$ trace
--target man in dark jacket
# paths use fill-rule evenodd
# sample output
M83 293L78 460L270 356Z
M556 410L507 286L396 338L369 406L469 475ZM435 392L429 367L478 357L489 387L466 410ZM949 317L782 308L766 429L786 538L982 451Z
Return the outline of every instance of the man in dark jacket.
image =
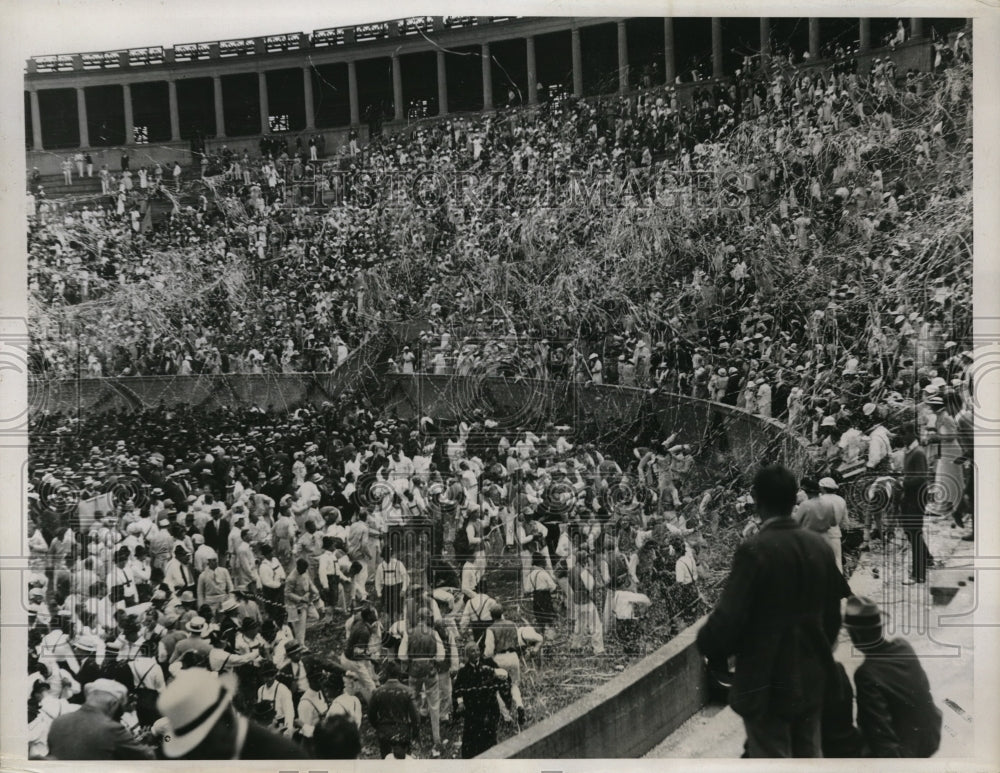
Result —
M911 646L902 639L885 639L880 610L869 598L852 596L847 603L844 621L855 647L865 655L865 660L858 668L854 676L857 693L858 726L866 742L871 756L897 758L927 758L938 750L941 735L942 715L934 703L927 676Z
M900 503L900 523L911 545L911 569L909 578L904 580L902 584L925 583L929 554L923 536L925 500L927 499L927 488L932 479L929 474L926 454L919 444L916 429L913 423L906 423L899 429L898 438L905 449L902 480L902 491Z
M778 465L761 468L755 477L752 494L763 522L758 533L738 547L724 593L697 638L699 649L712 662L724 662L730 655L737 657L729 705L745 719L749 757L818 757L821 751L820 720L825 685L833 672L832 648L840 627L840 600L851 592L836 565L831 547L820 535L802 528L791 518L798 487L793 474Z
M505 690L505 682L509 675L491 659L482 657L479 646L473 641L465 645L465 663L456 674L453 687L453 692L459 713L464 715L461 755L465 759L473 758L496 744L498 727L502 715L498 698L500 692Z
M120 720L128 699L128 686L109 679L99 678L87 684L85 689L86 701L77 711L57 717L50 727L48 741L51 757L62 760L154 760L153 748L138 742L122 724Z
M411 690L400 682L400 669L396 661L387 661L385 668L385 681L373 692L369 706L369 720L376 733L380 749L380 756L384 758L393 751L393 746L402 746L407 750L418 735L420 718Z

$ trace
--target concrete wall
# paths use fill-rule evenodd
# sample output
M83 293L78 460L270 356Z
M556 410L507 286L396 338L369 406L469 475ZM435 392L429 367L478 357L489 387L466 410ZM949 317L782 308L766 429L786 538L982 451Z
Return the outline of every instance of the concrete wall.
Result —
M621 674L547 719L495 746L479 756L486 759L635 758L642 756L704 706L708 699L704 665L695 645L695 635L703 622L703 618L652 654L627 669Z

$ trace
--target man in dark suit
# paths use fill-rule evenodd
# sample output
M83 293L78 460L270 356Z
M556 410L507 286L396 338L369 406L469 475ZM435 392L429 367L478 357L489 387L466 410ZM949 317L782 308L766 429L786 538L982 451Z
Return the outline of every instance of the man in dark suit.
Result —
M755 477L752 494L763 522L758 533L738 546L723 596L696 638L700 650L711 662L720 663L735 655L736 663L729 704L744 719L749 757L818 757L821 753L820 720L824 698L824 686L834 673L832 651L840 626L840 600L851 593L843 576L838 570L829 544L820 534L801 528L791 517L798 488L795 478L786 468L776 465L762 468Z
M230 528L229 518L223 518L222 506L213 506L211 510L211 520L205 525L204 534L206 544L217 552L220 563L225 564L225 559L228 546L228 539Z
M86 684L86 701L77 711L57 717L50 727L48 741L51 757L61 760L154 760L153 748L138 742L122 724L120 720L128 700L128 687L118 682L103 677Z
M915 424L906 422L899 430L898 437L905 450L901 486L902 490L900 502L900 523L911 545L911 571L908 579L903 580L903 584L925 583L929 554L923 537L925 501L927 494L927 486L932 480L929 476L926 454L919 444Z
M881 614L877 605L868 598L851 596L847 603L844 621L855 647L865 655L865 659L855 673L858 725L867 744L869 756L896 758L927 758L938 750L941 735L942 713L934 704L927 676L911 646L905 640L884 638Z
M231 674L218 675L214 672L199 668L189 668L181 671L161 694L157 702L157 708L170 724L169 735L164 738L161 750L167 759L207 760L212 759L294 759L306 757L304 749L291 740L251 721L236 711L232 704L237 685L235 676Z

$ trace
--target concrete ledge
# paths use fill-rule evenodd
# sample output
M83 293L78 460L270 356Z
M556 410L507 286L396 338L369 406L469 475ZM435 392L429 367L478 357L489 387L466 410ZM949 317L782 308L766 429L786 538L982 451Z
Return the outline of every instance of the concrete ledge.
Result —
M706 618L702 618L652 654L627 669L621 674L556 714L492 748L479 756L484 759L639 758L654 747L704 706L707 701L706 677L702 659L695 644L695 636Z

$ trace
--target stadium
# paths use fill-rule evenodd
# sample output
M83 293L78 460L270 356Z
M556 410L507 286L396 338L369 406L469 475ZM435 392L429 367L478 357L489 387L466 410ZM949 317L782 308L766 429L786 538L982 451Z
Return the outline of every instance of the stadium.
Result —
M30 382L27 539L28 759L266 759L962 756L972 742L971 641L941 638L936 613L974 607L971 562L975 539L972 281L972 20L957 18L417 17L298 33L29 58L24 75ZM767 684L771 709L746 707L750 639L763 625L774 659L794 664ZM885 684L869 675L884 647L903 647L906 696L883 707ZM801 736L785 743L765 718L793 692ZM755 597L778 567L786 574L787 606ZM870 618L888 635L866 643Z

